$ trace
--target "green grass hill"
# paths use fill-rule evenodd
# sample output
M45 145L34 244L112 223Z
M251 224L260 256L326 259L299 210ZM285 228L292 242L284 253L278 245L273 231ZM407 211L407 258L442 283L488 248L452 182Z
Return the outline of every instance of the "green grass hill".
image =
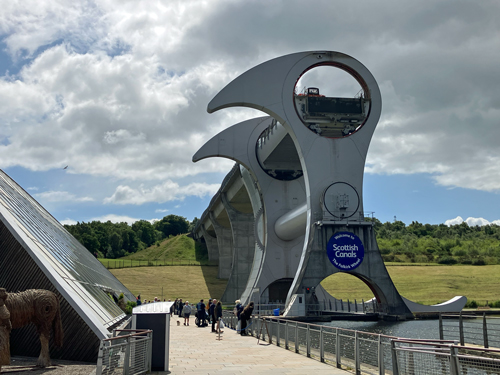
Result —
M134 260L156 260L179 259L195 259L198 261L208 260L208 253L205 246L196 242L185 234L175 236L170 237L147 248L130 255L124 257L119 259Z

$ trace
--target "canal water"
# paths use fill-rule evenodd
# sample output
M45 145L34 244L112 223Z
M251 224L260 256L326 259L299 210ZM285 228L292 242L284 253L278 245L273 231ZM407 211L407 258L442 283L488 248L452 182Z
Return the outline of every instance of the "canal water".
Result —
M327 326L362 331L404 338L425 339L439 339L439 320L417 320L399 321L395 322L391 321L372 321L368 322L352 321L347 321L333 320L335 321L316 323L317 324Z
M439 319L433 320L413 320L393 322L391 321L373 321L369 322L351 321L340 321L322 322L316 324L327 326L361 331L403 338L424 339L439 340ZM479 344L483 344L483 317L479 317L471 319L464 318L463 322L465 339L467 343ZM490 316L486 318L490 346L500 347L500 317L496 316ZM447 319L443 321L445 327L444 338L447 339L459 340L459 326L458 319Z

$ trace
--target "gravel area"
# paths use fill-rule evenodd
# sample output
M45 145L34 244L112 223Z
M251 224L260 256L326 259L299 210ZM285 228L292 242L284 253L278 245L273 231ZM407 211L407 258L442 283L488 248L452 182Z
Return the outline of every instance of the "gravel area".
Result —
M2 366L1 373L2 375L7 374L12 374L16 375L23 374L27 374L34 375L32 374L63 375L86 375L95 374L96 364L81 362L75 362L62 360L52 359L52 366L44 368L36 367L37 358L29 357L11 357L11 364L7 366Z

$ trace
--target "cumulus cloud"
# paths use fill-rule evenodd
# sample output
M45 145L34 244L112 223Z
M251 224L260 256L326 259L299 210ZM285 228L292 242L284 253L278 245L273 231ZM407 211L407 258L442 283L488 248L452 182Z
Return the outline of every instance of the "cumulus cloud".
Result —
M78 223L77 221L69 218L64 219L59 222L63 225L74 225Z
M444 224L448 226L457 225L458 225L464 222L463 218L459 216L456 217L456 218L448 220L446 220Z
M118 186L112 196L104 199L104 204L118 204L122 205L126 204L139 205L151 202L162 203L177 200L182 200L188 196L202 197L212 195L216 193L220 187L220 184L214 184L194 183L184 186L179 186L179 184L169 180L162 184L147 188L142 185L136 189L129 186L123 185Z
M0 75L0 168L21 166L32 171L48 171L70 165L67 173L110 179L117 186L104 202L108 204L139 204L180 200L188 196L204 196L216 192L215 185L199 182L205 174L229 171L233 163L215 158L192 164L191 157L207 140L224 128L261 113L255 110L233 108L208 115L205 107L215 94L239 74L260 63L283 54L307 50L337 50L356 57L373 73L382 91L383 113L369 149L366 172L376 174L430 173L438 185L495 192L500 190L500 126L500 76L497 71L500 58L500 27L496 15L500 13L500 3L490 0L479 3L427 0L409 4L391 0L376 2L335 2L320 0L312 8L297 0L284 1L184 0L123 2L117 0L61 1L43 2L28 0L21 2L7 2L0 13L0 39L18 72ZM69 193L46 192L42 199L80 199Z
M73 194L66 191L45 191L47 192L38 193L34 194L34 196L44 202L65 202L69 201L78 202L89 202L95 200L90 197L78 197Z
M462 217L458 216L456 218L448 220L446 220L444 224L448 226L457 225L461 224L464 222L468 224L468 226L481 226L492 225L492 224L496 225L500 225L500 220L495 220L491 222L483 218L477 218L469 217L465 220L464 221Z
M128 217L130 216L121 215L109 214L107 215L102 216L98 217L95 217L89 220L89 222L96 221L105 222L110 221L113 223L118 223L125 222L130 225L131 225L135 222L142 219Z

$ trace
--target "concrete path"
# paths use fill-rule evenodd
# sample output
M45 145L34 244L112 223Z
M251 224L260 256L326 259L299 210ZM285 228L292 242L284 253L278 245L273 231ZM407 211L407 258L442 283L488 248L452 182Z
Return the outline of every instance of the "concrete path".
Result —
M293 374L301 375L308 374L340 374L345 375L351 373L320 362L314 359L284 349L273 344L269 345L260 341L260 345L255 337L238 335L232 330L226 327L221 335L222 340L217 340L217 335L211 332L211 327L198 328L192 318L190 326L184 326L181 319L181 325L177 327L177 318L173 316L171 320L170 343L170 371L171 375L186 374L250 374L254 375L263 374ZM157 372L153 374L166 374L166 372Z

